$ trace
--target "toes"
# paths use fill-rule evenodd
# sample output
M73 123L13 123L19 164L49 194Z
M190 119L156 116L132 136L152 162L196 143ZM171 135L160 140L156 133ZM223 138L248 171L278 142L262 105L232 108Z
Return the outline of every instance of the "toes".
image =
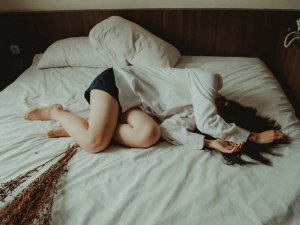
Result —
M55 111L52 110L63 110L63 106L60 104L55 104L53 105L48 107L42 108L37 108L33 109L30 111L26 113L25 112L24 118L28 120L51 120L51 113Z
M47 136L50 138L66 137L69 137L69 134L64 130L62 126L58 126L60 127L57 127L47 132Z
M47 132L47 137L50 138L55 137L55 132L52 130L51 130Z
M49 138L53 138L62 137L63 136L59 130L54 129L47 132L47 137Z
M55 104L54 106L59 110L63 110L63 106L60 104Z
M32 115L35 114L33 113L37 111L36 107L35 109L33 109L29 111L24 114L24 119L31 120L32 119Z
M28 112L24 114L23 118L25 119L29 119L28 116Z
M48 131L47 134L48 137L51 138L58 137L60 133L60 129L61 128L57 127L53 129Z

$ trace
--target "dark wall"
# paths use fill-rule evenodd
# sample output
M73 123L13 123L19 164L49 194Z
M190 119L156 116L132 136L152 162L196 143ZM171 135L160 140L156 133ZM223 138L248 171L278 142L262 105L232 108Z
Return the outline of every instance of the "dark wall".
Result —
M0 38L0 58L1 68L7 68L1 71L1 80L10 80L30 64L34 54L43 52L50 44L59 39L75 36L87 36L91 28L100 21L112 15L118 15L137 23L162 38L176 46L183 54L190 55L246 56L259 57L267 63L271 69L274 67L274 60L277 44L279 39L280 33L291 26L295 26L296 20L300 15L300 11L281 11L259 10L209 10L202 9L184 10L180 9L172 10L98 10L38 12L10 13L0 13L0 20L1 33ZM9 51L9 44L18 44L21 49L21 56L12 56ZM25 67L20 69L20 57Z
M280 82L291 103L292 103L296 111L298 117L300 120L300 41L295 41L290 47L286 48L283 45L286 34L282 34L279 40L276 54L276 58L275 71L278 75L278 79Z

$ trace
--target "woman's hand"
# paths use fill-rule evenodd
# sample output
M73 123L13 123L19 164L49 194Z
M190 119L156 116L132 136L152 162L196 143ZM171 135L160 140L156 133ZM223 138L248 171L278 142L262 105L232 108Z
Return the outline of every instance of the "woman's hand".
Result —
M288 139L287 135L282 132L278 130L270 130L266 131L258 133L251 132L248 138L248 140L254 143L259 144L266 144L271 143L275 141L279 141L284 143L288 141Z
M217 150L224 153L236 153L242 150L244 146L244 143L237 144L227 141L223 139L219 139L211 140L205 139L204 142L204 147L206 147Z

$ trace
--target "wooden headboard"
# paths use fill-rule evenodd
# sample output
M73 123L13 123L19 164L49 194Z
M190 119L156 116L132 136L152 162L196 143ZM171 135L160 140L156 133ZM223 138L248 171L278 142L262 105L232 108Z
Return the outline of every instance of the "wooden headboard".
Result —
M118 15L139 24L151 32L175 45L184 55L211 55L234 56L249 56L260 57L270 64L275 54L276 46L280 32L295 23L295 21L300 14L300 11L283 11L249 10L179 10L175 10L110 10L66 11L40 12L10 13L4 13L0 14L0 21L1 31L0 40L1 50L8 52L8 46L11 44L19 44L25 57L32 57L33 54L43 52L50 44L59 39L75 36L87 36L91 28L99 22L113 15Z
M82 36L87 36L91 28L96 24L112 15L118 15L137 23L158 36L174 45L185 55L239 56L254 57L258 57L265 61L269 67L275 74L279 71L275 65L275 58L277 46L281 32L289 27L294 26L296 20L300 15L300 11L248 10L226 10L204 9L156 9L154 10L93 10L71 11L31 12L23 12L0 13L0 25L1 29L0 42L0 58L1 68L10 67L14 58L9 51L9 45L16 44L20 46L25 69L30 64L34 54L44 52L47 47L56 40L69 37Z

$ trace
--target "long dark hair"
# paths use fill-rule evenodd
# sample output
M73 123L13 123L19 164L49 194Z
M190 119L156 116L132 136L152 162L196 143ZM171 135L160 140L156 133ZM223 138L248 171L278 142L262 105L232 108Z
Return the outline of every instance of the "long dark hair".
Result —
M257 133L268 130L280 130L280 126L275 120L257 115L257 111L254 107L243 106L239 103L235 101L226 99L224 97L220 97L224 101L226 101L226 106L220 107L218 111L220 116L228 123L234 123L238 126L243 128L251 132ZM269 154L275 156L282 156L279 153L274 151L276 146L277 147L283 143L275 142L267 144L258 144L248 141L245 144L245 145L243 150L237 153L230 154L222 153L225 163L229 165L240 164L238 165L261 164L272 166L272 162L264 155ZM248 156L251 160L246 160L241 156ZM205 134L206 138L213 139L213 138Z

